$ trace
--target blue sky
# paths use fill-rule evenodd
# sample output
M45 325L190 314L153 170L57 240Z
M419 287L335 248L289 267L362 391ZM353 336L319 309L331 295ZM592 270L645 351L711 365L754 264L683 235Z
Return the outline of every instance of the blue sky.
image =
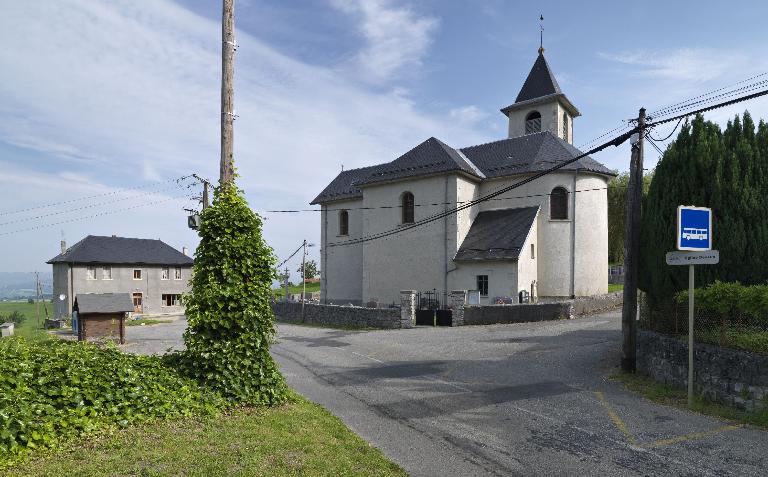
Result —
M539 39L538 14L545 15L544 52L565 93L583 114L574 124L577 147L636 115L639 107L657 108L767 71L766 2L673 2L548 2L401 0L237 0L236 9L237 38L235 152L242 185L255 211L304 207L342 169L389 161L432 135L457 148L504 138L506 124L498 109L512 103L534 60ZM193 172L216 178L219 150L220 1L146 1L44 0L6 3L0 16L0 180L4 196L0 209L0 271L46 270L45 260L56 254L62 234L70 244L90 233L159 238L177 247L196 245L196 235L186 228L184 207L194 204L178 197L189 191L168 180ZM265 236L282 258L304 239L319 240L319 213L297 215L265 214ZM747 108L757 117L768 117L768 101L764 99L707 115L720 123ZM594 157L612 168L626 170L629 151L620 147ZM61 201L68 203L17 213L21 209ZM652 167L658 154L648 152L646 160Z

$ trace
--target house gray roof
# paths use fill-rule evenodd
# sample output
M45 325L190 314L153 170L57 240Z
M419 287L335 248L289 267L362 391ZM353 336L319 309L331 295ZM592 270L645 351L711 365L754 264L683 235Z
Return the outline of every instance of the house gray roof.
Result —
M133 302L131 296L127 293L114 293L94 294L91 293L87 294L78 294L75 299L78 310L80 314L95 313L115 313L130 312L134 311Z
M538 207L528 207L526 208L502 209L480 212L476 217L471 226L454 259L456 261L499 260L517 260L537 214Z
M60 263L101 264L135 264L158 265L191 266L193 263L193 259L159 240L118 237L97 236L89 235L72 246L63 253L49 260L48 264Z
M515 101L517 103L553 94L560 94L562 92L541 50Z
M558 163L580 155L581 151L549 131L458 149L455 149L434 138L429 139L394 161L385 164L345 171L339 174L310 204L316 204L337 200L363 197L359 187L384 181L401 179L431 174L458 171L481 179L537 172L548 169ZM615 172L587 156L563 168L565 170L581 170L615 177Z

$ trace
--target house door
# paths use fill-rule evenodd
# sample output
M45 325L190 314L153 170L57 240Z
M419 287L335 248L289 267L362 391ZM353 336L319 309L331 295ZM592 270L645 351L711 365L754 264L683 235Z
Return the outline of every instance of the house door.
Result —
M143 297L142 293L133 293L133 299L134 313L142 313L143 311Z

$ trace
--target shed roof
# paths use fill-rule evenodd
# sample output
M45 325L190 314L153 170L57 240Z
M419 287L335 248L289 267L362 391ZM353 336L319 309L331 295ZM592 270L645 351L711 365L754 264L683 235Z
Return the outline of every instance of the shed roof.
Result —
M114 293L94 294L91 293L87 294L77 294L75 300L79 314L98 313L117 313L130 312L134 311L133 302L131 296L127 293Z
M480 212L473 222L454 259L456 261L503 260L517 260L537 214L539 207L525 207L527 208L500 209Z
M49 260L49 264L59 263L104 264L137 264L160 265L189 266L193 265L193 259L161 241L161 240L89 235L62 253Z

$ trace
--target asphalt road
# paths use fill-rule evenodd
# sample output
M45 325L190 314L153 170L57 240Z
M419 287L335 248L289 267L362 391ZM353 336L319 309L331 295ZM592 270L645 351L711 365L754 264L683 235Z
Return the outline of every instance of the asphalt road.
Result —
M509 325L376 331L348 331L278 324L278 342L271 350L290 386L326 408L414 476L609 475L764 475L768 473L768 432L654 404L622 389L621 385L606 378L617 371L614 365L619 362L620 320L617 312L569 321ZM127 328L126 351L149 354L184 347L180 337L187 324L183 318L168 324Z
M768 432L654 404L622 389L621 385L608 379L619 361L620 319L616 312L577 320L513 325L358 332L279 324L279 342L271 349L291 387L339 416L347 425L415 476L546 475L765 475L768 471Z

